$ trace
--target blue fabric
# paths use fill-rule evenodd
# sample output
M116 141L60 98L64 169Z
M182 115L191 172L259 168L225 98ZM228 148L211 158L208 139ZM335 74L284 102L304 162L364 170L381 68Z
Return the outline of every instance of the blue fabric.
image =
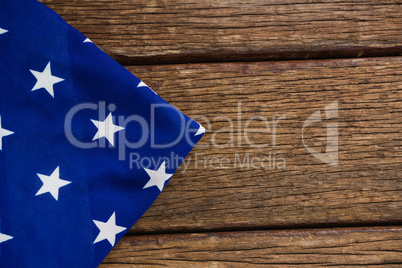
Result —
M167 103L137 78L108 56L50 9L35 0L0 0L0 207L0 267L97 267L120 238L126 233L151 205L162 190L151 181L152 176L168 177L174 173L184 158L202 136L202 127ZM111 135L95 138L100 128L96 124L104 123L110 113L113 117L112 123L121 129ZM115 229L115 242L111 233L107 239L102 236L100 226L108 221ZM58 195L44 188L46 178L66 184L57 188ZM41 79L38 75L47 73L47 79ZM54 83L49 86L50 76ZM54 91L52 97L50 86Z

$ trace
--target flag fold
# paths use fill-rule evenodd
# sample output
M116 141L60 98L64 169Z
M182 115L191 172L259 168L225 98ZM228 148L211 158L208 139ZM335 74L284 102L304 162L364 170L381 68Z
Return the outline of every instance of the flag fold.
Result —
M205 129L199 124L165 101L144 83L107 55L85 36L69 25L53 11L35 0L0 0L0 267L97 267L116 244L151 205L164 188L186 156L202 136Z

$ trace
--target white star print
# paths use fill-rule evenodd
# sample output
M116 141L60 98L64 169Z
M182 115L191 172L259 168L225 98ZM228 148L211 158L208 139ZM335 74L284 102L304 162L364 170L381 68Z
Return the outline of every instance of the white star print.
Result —
M124 129L124 128L117 125L114 125L113 120L112 113L109 113L108 117L103 121L91 120L96 127L98 128L98 132L94 135L93 141L101 138L104 137L108 140L111 145L114 146L114 134L119 131Z
M154 92L157 96L158 94L145 84L145 83L141 81L137 86L137 88L142 87L148 87L150 89L152 90L150 91L153 91L153 94Z
M150 177L150 179L147 183L143 188L143 189L148 188L153 186L157 186L160 191L162 191L164 187L166 181L170 179L173 175L174 174L170 174L166 173L165 162L165 160L158 169L159 170L152 170L145 168L144 169Z
M51 73L51 62L49 62L45 68L43 72L33 71L35 70L30 70L30 72L34 75L37 80L36 84L35 85L32 90L33 91L44 88L45 89L46 89L49 94L54 98L54 90L53 88L54 84L64 81L64 79L54 76Z
M6 241L13 239L13 237L11 236L0 233L0 244Z
M195 136L200 135L204 133L205 133L205 128L200 125L199 128L196 133Z
M127 229L127 228L119 226L116 225L115 212L114 212L107 222L103 222L95 220L93 220L93 221L97 227L100 231L100 232L94 242L94 244L100 242L104 240L108 240L112 247L115 245L116 235L122 232Z
M0 35L8 32L8 30L0 28Z
M71 183L70 181L67 181L60 179L59 171L59 167L58 166L50 176L39 174L37 174L40 179L43 183L43 185L40 189L36 194L35 196L37 196L45 193L49 193L54 197L57 202L59 194L59 189L62 187L67 185Z
M2 150L2 138L6 136L8 136L14 134L14 132L7 130L2 128L1 119L1 114L0 116L0 150Z
M137 86L138 87L148 87L145 83L141 81Z
M87 38L82 42L85 43L94 43L88 38Z

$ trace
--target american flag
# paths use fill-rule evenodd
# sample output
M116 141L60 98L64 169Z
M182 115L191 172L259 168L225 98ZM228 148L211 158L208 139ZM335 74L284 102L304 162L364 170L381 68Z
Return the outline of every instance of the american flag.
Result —
M108 56L86 37L68 24L54 12L35 0L0 0L0 263L0 267L97 267L114 246L150 206L161 192L182 161L202 136L206 129L167 103L145 84Z

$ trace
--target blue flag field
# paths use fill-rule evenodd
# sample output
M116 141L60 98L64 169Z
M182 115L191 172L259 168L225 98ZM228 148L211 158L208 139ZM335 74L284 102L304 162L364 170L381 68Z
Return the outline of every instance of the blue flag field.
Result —
M205 129L162 99L144 83L107 55L86 37L68 24L54 12L35 0L0 0L0 267L97 267L116 244L152 204L171 178L182 161L202 136Z

